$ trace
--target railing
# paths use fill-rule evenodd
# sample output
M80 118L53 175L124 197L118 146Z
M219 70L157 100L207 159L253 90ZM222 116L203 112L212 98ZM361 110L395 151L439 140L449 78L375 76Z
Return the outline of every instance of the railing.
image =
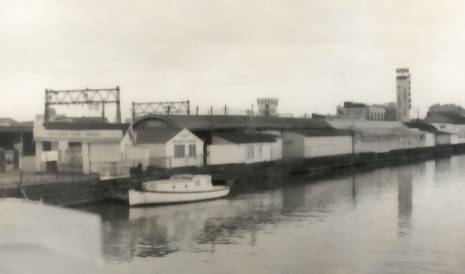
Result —
M92 163L98 166L98 170L99 176L101 180L108 180L118 178L126 178L130 176L130 168L131 166L129 162L100 162L96 163Z
M164 168L164 169L181 167L196 166L203 166L204 162L204 159L203 154L197 154L199 155L188 157L190 156L180 157L174 157L170 156L164 157L151 157L149 160L149 166L157 168Z

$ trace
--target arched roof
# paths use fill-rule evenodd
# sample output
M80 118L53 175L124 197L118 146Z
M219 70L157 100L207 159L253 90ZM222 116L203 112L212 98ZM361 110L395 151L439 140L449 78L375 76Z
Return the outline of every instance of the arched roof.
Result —
M297 118L270 116L225 116L215 115L213 116L207 115L147 115L136 119L132 126L135 129L144 122L151 121L158 121L166 128L177 128L179 129L186 128L192 131L223 130L237 130L255 128L253 129L274 130L311 129L317 129L321 130L328 129L333 129L333 127L323 119Z

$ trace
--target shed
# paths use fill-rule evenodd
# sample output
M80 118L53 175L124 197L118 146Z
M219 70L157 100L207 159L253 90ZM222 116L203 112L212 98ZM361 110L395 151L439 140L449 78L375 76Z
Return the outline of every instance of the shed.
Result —
M425 146L428 147L440 145L444 145L451 144L451 134L447 132L439 130L434 126L424 121L416 120L417 121L412 121L404 123L407 127L411 128L415 128L422 131L426 133L426 135ZM431 136L432 135L433 140L430 140Z
M252 163L271 161L277 160L282 158L282 143L281 138L270 134L262 134L257 132L239 131L220 131L212 133L212 143L207 146L208 154L208 164L212 165L229 164Z
M296 130L283 132L283 158L307 158L328 156L345 154L349 154L353 152L352 136L349 131L337 130Z
M203 141L187 129L183 129L167 128L162 130L158 129L139 129L135 134L133 143L125 145L126 159L134 163L141 163L144 167L151 166L163 168L171 168L187 166L201 166L203 163Z

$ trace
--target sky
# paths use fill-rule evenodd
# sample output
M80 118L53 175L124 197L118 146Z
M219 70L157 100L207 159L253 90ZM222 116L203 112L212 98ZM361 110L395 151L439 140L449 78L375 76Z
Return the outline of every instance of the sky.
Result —
M124 118L130 117L130 102L190 100L193 107L199 105L200 112L205 112L212 106L219 109L226 104L233 110L244 110L256 102L256 97L279 97L279 112L297 115L308 113L335 113L336 106L348 100L372 103L395 101L395 70L398 66L411 68L413 116L425 114L429 106L435 103L453 103L465 105L465 73L465 1L461 0L221 0L29 0L0 0L0 117L10 117L20 120L31 120L43 111L44 89L67 89L121 87Z

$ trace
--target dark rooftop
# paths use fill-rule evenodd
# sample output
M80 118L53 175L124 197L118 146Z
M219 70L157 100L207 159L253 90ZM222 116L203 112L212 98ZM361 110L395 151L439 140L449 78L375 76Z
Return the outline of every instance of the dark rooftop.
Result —
M255 143L267 143L274 142L276 141L276 137L272 135L268 134L264 134L248 132L240 131L225 131L223 132L215 132L213 135L217 136L228 141L232 143L238 144Z
M331 129L323 130L315 129L317 130L293 130L292 132L296 133L309 137L328 136L348 136L352 135L350 131L342 130Z
M45 128L51 130L122 130L124 133L128 128L130 124L101 123L103 122L45 122L44 125Z
M441 122L434 118L434 115L438 115L443 117L445 121L442 122L445 122L455 124L465 124L465 116L463 116L455 112L447 111L440 111L438 112L428 112L427 116L427 120L431 122Z
M148 115L139 118L134 124L134 128L136 128L138 124L148 120L159 120L174 128L186 128L192 131L210 130L247 129L273 129L277 130L288 129L327 129L333 127L323 119L294 118L270 116L242 116L200 115Z
M344 108L362 108L366 107L366 104L353 102L344 102Z
M13 119L9 118L0 118L0 132L11 132L15 133L22 132L32 132L33 130L33 122L18 122Z
M170 129L166 128L168 129L149 129L138 131L137 130L136 136L137 144L164 144L174 137L175 136L182 130L180 129Z

